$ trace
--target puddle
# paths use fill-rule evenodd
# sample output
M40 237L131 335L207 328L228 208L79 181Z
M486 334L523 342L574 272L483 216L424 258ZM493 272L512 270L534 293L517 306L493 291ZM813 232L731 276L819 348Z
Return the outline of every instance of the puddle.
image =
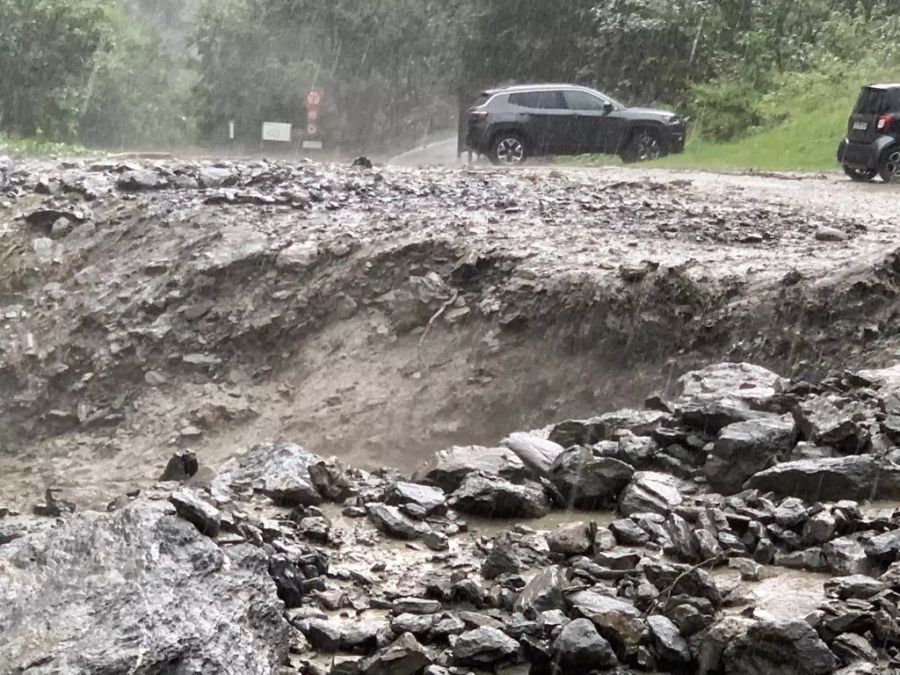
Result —
M593 521L597 523L598 529L605 529L610 523L622 517L612 512L554 511L541 518L528 520L522 519L493 519L470 517L465 518L468 523L470 532L478 536L492 537L507 531L516 526L523 526L539 532L553 531L560 526L578 522L586 523Z
M883 501L876 501L865 503L860 505L860 510L863 516L869 518L878 518L891 519L895 512L900 512L900 501L893 501L885 500Z
M723 567L714 571L713 575L717 581L723 581L728 585L740 585L738 592L745 591L748 598L748 603L726 609L725 612L736 614L750 607L756 607L756 614L777 620L802 619L818 608L825 600L824 583L832 577L828 575L771 566L766 566L764 570L765 578L758 582L741 581L739 571Z

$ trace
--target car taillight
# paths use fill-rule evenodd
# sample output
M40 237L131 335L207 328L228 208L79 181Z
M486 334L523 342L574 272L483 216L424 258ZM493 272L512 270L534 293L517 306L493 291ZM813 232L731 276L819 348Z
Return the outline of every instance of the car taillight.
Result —
M892 119L890 115L882 115L877 122L877 129L880 131L885 132L889 131L891 127Z
M489 114L485 111L471 111L470 114L470 120L475 121L480 121L486 119Z

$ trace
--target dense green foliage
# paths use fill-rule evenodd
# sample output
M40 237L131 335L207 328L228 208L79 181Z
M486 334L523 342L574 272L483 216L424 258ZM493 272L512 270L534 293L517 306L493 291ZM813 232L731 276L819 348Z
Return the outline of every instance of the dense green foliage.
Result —
M900 0L379 0L0 0L0 133L108 147L224 141L231 120L244 147L257 145L261 121L286 121L306 129L305 93L314 86L325 90L320 132L331 147L376 151L454 127L457 114L483 87L514 81L574 81L596 86L626 101L671 106L690 119L693 137L710 141L759 140L766 129L788 128L806 113L795 104L812 90L841 103L827 132L835 140L855 90L878 72L888 78L897 59Z

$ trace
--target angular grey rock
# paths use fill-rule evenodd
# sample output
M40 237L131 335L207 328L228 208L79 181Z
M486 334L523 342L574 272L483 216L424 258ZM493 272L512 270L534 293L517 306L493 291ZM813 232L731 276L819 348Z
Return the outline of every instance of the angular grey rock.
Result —
M199 469L199 465L196 454L190 451L176 453L170 458L164 470L159 479L161 482L172 481L184 481L195 475Z
M455 503L455 508L462 513L492 518L537 518L546 515L551 508L543 488L538 484L528 481L518 485L497 476L490 476L478 473L472 473L467 475L460 486L451 496Z
M722 594L711 575L703 569L657 562L644 564L643 570L648 581L660 592L668 592L674 595L685 595L695 597L706 598L716 609L722 605Z
M724 616L707 629L690 638L697 656L697 675L705 675L724 673L723 659L725 650L738 638L746 634L750 626L754 624L753 620L740 616ZM740 671L745 675L751 675L749 671ZM766 675L763 671L752 675Z
M900 529L896 529L871 537L864 547L867 556L877 564L886 566L900 559Z
M804 525L803 530L803 540L809 544L822 544L828 541L833 537L836 527L836 521L834 516L828 509L824 509L811 517Z
M378 529L391 537L409 540L420 538L430 531L429 527L423 523L414 521L402 513L397 507L379 503L368 504L367 511L368 519Z
M672 475L656 472L644 471L635 473L632 481L620 494L618 504L619 511L625 516L640 513L656 513L664 515L670 512L674 508L681 504L682 498L678 488L678 481Z
M691 655L688 643L681 635L677 626L669 619L662 615L656 614L648 617L647 622L650 632L655 653L660 661L664 664L682 666L691 663Z
M425 648L417 641L413 635L407 633L399 636L396 640L383 650L363 663L362 672L366 675L416 675L432 663L432 659Z
M73 515L55 528L21 538L0 547L0 567L17 573L0 575L0 625L5 638L0 643L0 663L12 671L22 668L38 675L63 672L128 673L141 662L147 670L174 668L201 675L212 675L225 672L270 673L286 659L290 631L267 569L266 557L260 550L245 544L221 548L175 514L169 503L137 500L112 513Z
M699 370L688 372L678 379L681 398L691 398L701 396L734 397L753 405L763 404L778 393L786 388L789 382L775 373L762 367L743 362L729 363L725 362L708 366Z
M522 590L515 604L515 611L522 613L530 609L540 612L561 609L564 603L563 593L566 580L565 570L558 566L550 566L535 575Z
M333 622L326 619L311 618L301 624L301 630L311 645L317 650L328 653L336 653L343 647L343 632L340 626Z
M871 404L834 394L807 397L801 401L795 410L798 426L804 439L818 445L836 448L845 454L854 454L865 452L871 443L868 425L879 411Z
M454 491L460 486L467 475L477 472L487 475L495 475L514 481L524 479L527 475L526 467L520 458L509 448L490 448L478 446L455 446L436 453L430 462L416 473L414 480L424 480L440 487L449 493Z
M431 599L409 598L401 598L392 602L392 612L395 614L403 614L405 613L418 615L435 614L441 611L442 606L440 602Z
M552 467L558 456L565 450L561 445L532 433L522 432L515 432L502 441L502 445L512 450L522 461L527 468L541 476L548 476Z
M845 600L851 598L866 600L885 590L885 583L866 575L851 575L832 578L826 581L824 587L827 594L836 596L840 599Z
M481 573L484 578L489 580L505 574L515 574L519 572L522 567L522 563L509 540L501 538L496 538L493 545L481 568Z
M810 625L802 620L777 622L762 621L750 626L746 634L734 641L725 651L724 657L725 671L737 675L827 675L833 672L837 666L837 661L832 653Z
M772 417L767 414L753 410L749 404L743 400L733 397L704 396L692 398L678 403L677 409L681 422L686 426L706 434L717 434L730 425L745 422L762 417Z
M387 500L389 504L398 505L409 503L418 504L427 514L436 513L442 513L446 507L446 495L440 488L414 483L399 481L388 491Z
M217 509L194 492L187 490L177 490L170 495L169 500L174 505L178 515L194 525L204 535L214 538L218 535L221 523L221 514Z
M776 523L780 526L785 528L792 529L796 528L803 524L806 519L807 509L805 504L802 500L795 497L789 497L782 500L777 506L774 515Z
M618 649L636 648L640 641L644 628L644 623L641 619L641 612L632 604L621 599L590 591L578 591L567 598L575 616L588 619L596 626L602 636L609 641Z
M592 531L596 528L582 522L576 522L560 526L545 536L549 549L553 552L568 556L583 555L589 552L593 545Z
M155 171L143 169L128 171L121 175L117 182L117 186L120 190L127 191L137 191L161 189L167 187L168 183L167 179Z
M482 667L495 665L512 660L519 651L519 643L497 629L489 627L483 627L461 634L452 648L453 662L461 666Z
M551 470L551 481L560 492L568 508L594 509L612 505L623 488L627 485L634 475L633 468L620 460L609 457L598 456L591 448L583 446L573 446L558 456Z
M319 505L322 501L322 496L313 484L309 474L310 466L322 461L320 457L292 443L275 443L255 446L224 465L211 485L211 492L216 497L222 495L227 498L232 485L247 485L257 492L267 495L278 504L286 506L309 505Z
M853 633L844 633L833 640L830 646L831 650L837 657L843 665L848 666L852 664L862 662L876 664L878 663L878 655L876 650L866 638L861 635Z
M583 675L614 666L618 662L610 645L598 632L594 625L590 620L582 618L574 620L564 626L553 645L554 661L564 674L571 675Z
M829 567L835 574L842 575L869 574L873 565L867 556L864 548L857 538L850 536L845 536L830 541L823 545L822 553Z
M756 474L747 481L744 487L774 493L780 497L793 496L809 501L849 499L868 499L877 496L885 499L900 496L884 486L879 486L876 479L882 471L875 457L868 455L861 455L829 459L803 460L781 463Z
M780 457L786 457L790 452L796 439L795 421L788 417L761 417L747 421L735 423L724 427L719 434L704 466L704 472L711 486L718 491L728 494L740 491L745 481L758 472L768 468Z

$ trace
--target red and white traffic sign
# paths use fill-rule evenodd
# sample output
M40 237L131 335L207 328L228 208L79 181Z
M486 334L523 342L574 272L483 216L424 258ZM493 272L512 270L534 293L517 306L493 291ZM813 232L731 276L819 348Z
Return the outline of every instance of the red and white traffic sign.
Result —
M309 123L313 123L317 121L319 117L319 111L316 109L309 109L307 113L307 119Z
M318 128L316 124L309 124L307 128L307 133L312 136L314 136L318 134Z
M306 105L308 109L317 109L321 105L323 96L321 90L317 89L313 89L308 92L306 96Z

